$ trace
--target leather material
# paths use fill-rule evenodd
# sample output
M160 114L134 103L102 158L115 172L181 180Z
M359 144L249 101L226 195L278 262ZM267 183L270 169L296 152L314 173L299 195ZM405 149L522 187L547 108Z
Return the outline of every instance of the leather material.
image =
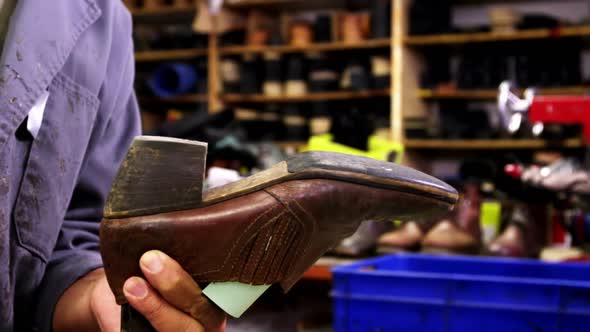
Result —
M397 229L381 236L378 241L379 246L389 249L410 250L418 249L424 236L424 232L417 222L411 221L405 223Z
M131 276L141 276L138 262L141 255L148 250L157 249L166 253L179 262L198 283L218 281L236 281L252 284L268 284L279 283L286 292L318 258L342 239L352 234L363 220L384 220L426 218L445 215L453 205L442 200L412 193L335 180L311 179L283 182L258 191L203 207L188 210L121 219L104 219L101 228L101 249L107 277L118 303L126 303L122 290L123 282Z
M497 256L516 257L528 257L529 255L528 250L525 248L526 244L525 236L522 228L518 225L514 223L508 225L504 232L490 244L488 249L490 254Z
M479 244L475 237L459 227L453 222L449 220L443 220L434 227L425 237L422 242L422 246L425 251L436 251L454 253L474 253L478 250Z
M528 206L522 204L516 206L511 214L509 223L501 234L493 241L488 245L488 253L495 256L516 257L537 257L539 253L542 241L542 237L539 235L535 225L535 220Z

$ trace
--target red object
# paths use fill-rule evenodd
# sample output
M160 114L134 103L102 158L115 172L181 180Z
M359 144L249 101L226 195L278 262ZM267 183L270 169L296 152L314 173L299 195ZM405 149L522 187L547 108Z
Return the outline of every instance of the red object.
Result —
M302 279L308 280L312 280L331 281L332 277L331 266L318 265L316 264L311 267L306 271L302 277Z
M555 38L559 38L562 34L562 29L561 27L557 27L557 28L550 29L549 33L551 37Z
M575 217L574 216L573 235L574 245L580 246L584 244L585 240L585 218L584 214L580 211L577 211L577 213Z
M528 116L531 123L539 122L544 123L571 124L581 124L583 127L583 133L586 143L590 143L590 96L546 96L542 97L535 97L530 107Z
M504 170L507 175L515 179L520 179L522 174L523 169L521 165L517 164L507 164L506 166L505 164Z
M563 219L563 214L559 211L555 211L552 217L552 244L556 244L561 245L565 244L566 234L567 232L564 226Z

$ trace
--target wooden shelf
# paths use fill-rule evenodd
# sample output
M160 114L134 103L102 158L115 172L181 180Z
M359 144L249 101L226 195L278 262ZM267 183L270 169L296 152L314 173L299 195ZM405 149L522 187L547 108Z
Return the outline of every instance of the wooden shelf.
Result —
M160 104L164 103L175 104L206 103L208 100L208 96L205 94L190 94L192 95L187 95L171 97L164 98L152 97L138 97L139 102L143 104L152 103L156 103Z
M225 7L233 9L244 9L257 8L274 9L287 10L291 9L296 10L308 10L334 8L344 8L351 0L324 0L320 1L298 0L227 0L223 2ZM353 0L355 2L360 2L365 0Z
M184 14L189 13L194 14L196 11L196 6L183 7L167 6L163 6L157 9L133 8L129 8L129 10L133 16L161 16L179 14Z
M334 267L353 263L357 261L356 259L350 259L331 257L322 257L309 269L305 273L301 279L307 280L328 281L332 281L332 274L331 269Z
M230 104L259 103L290 103L301 102L324 101L359 99L379 97L387 97L390 93L390 89L384 90L362 91L347 91L325 92L310 93L300 96L287 96L271 97L258 94L254 95L232 94L225 94L221 97L223 101Z
M135 52L135 60L138 62L162 61L173 60L187 60L197 58L195 57L207 56L208 52L206 49L180 49L176 50L169 50L149 51Z
M553 148L580 148L584 147L584 143L582 139L571 139L560 141L549 141L533 139L495 139L455 140L432 139L408 139L403 143L407 149L430 149L453 150L507 150L530 149Z
M308 142L304 141L277 141L273 143L278 146L282 149L293 149L298 150L307 146Z
M577 37L590 36L590 26L577 26L575 27L567 27L551 29L536 29L522 30L509 33L486 32L478 33L441 34L437 35L409 36L404 38L404 43L408 45L422 46L431 45L460 44L505 41L511 41L533 39L563 38L568 37Z
M319 51L338 51L362 49L381 48L385 48L390 46L390 41L389 37L384 39L372 39L361 42L363 43L352 44L341 42L315 43L305 46L294 46L288 45L270 46L272 45L264 46L229 46L220 48L220 55L240 54L263 53L267 52L284 53L291 53Z
M149 23L176 22L180 20L184 22L192 20L195 15L197 10L196 6L184 7L165 6L158 9L130 8L129 10L133 17L134 23Z
M228 0L223 4L230 8L244 8L264 6L279 6L283 5L299 3L303 3L305 0Z
M497 98L498 94L498 90L490 89L458 90L439 90L421 89L417 91L419 97L425 99L490 99L492 100ZM590 93L590 86L570 86L568 87L544 88L537 89L539 95L578 95Z

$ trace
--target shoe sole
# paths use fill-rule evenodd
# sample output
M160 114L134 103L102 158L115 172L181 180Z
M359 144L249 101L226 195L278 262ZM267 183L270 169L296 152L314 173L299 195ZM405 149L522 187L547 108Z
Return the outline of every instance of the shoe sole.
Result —
M425 174L403 166L395 164L362 157L330 152L312 151L299 154L280 163L271 168L244 179L207 191L204 195L203 204L209 204L214 203L259 190L280 183L293 180L314 179L330 179L376 187L423 195L454 205L458 198L456 190L443 182Z
M281 162L269 169L246 178L202 193L202 185L205 169L206 144L198 142L168 138L148 137L139 137L133 143L114 182L105 206L104 217L109 219L131 217L196 208L214 204L263 189L286 181L316 179L327 179L348 182L414 194L434 199L452 206L457 202L458 194L456 190L442 181L410 168L396 164L363 157L330 152L314 151L302 153Z

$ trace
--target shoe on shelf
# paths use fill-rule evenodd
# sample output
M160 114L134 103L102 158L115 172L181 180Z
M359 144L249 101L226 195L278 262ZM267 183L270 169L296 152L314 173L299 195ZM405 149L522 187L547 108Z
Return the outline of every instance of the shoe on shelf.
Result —
M444 219L431 229L426 235L422 241L422 251L427 253L442 254L478 254L480 249L480 241L457 225L456 223L448 219Z
M164 0L144 0L143 3L143 8L147 10L156 10L166 6L166 4Z
M391 227L388 223L369 220L362 222L362 223L354 234L342 240L338 246L331 250L331 253L339 256L358 257L368 256L374 254L376 247L378 238Z
M542 167L535 165L526 168L522 171L521 180L526 183L536 186L542 187L554 191L565 191L582 194L590 194L590 174L585 170L573 159L560 159L547 166Z
M378 245L377 252L382 254L407 251L418 251L425 234L425 231L419 223L415 221L409 221L404 223L398 228L390 232L383 234L378 240Z
M468 181L463 188L463 193L455 213L441 221L427 233L422 242L422 250L428 252L441 253L477 254L481 248L482 236L479 218L480 216L480 205L481 201L479 181Z
M487 253L494 256L517 257L538 257L541 245L534 239L538 238L535 223L528 211L526 205L517 205L512 212L509 222L501 234L493 241L488 246Z

